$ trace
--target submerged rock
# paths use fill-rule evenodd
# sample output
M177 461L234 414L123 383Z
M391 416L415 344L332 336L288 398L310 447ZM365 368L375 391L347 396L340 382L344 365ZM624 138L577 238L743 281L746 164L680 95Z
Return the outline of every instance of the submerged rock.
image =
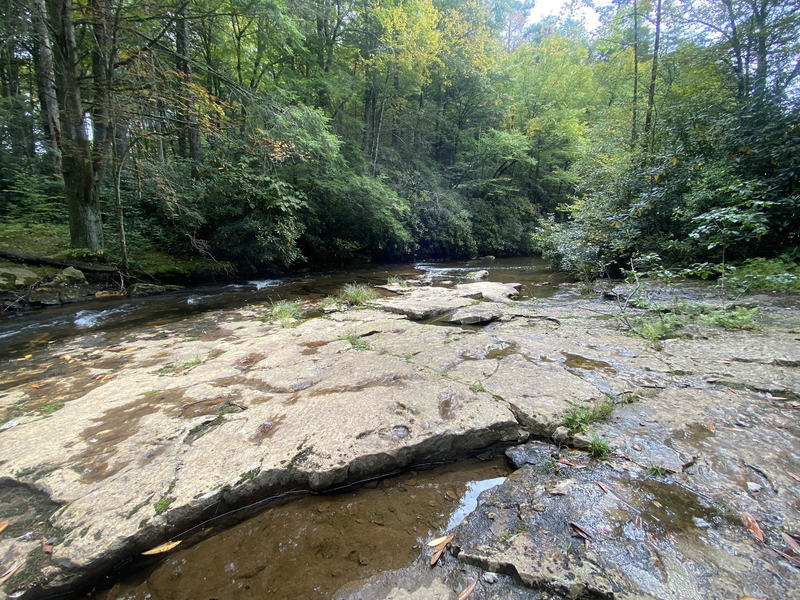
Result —
M136 283L131 285L128 291L128 295L131 297L142 297L160 294L170 291L181 289L181 286L173 285L164 285L144 283Z

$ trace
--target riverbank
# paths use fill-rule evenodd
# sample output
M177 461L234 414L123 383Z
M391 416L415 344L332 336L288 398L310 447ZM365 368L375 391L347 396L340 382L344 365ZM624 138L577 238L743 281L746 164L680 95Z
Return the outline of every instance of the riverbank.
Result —
M747 302L760 308L759 329L735 332L693 323L682 338L654 343L621 331L618 302L577 296L566 289L549 300L513 301L514 285L482 282L443 287L392 285L365 309L336 310L306 303L306 318L284 328L258 305L212 311L131 331L109 346L92 333L49 345L37 371L27 368L25 355L8 368L0 401L6 418L0 435L7 529L0 537L2 567L20 569L4 583L7 594L26 590L29 597L88 581L131 556L180 534L210 516L291 489L323 490L431 460L454 460L504 445L518 468L500 487L486 493L480 506L458 529L444 562L431 571L426 554L406 570L380 575L343 593L363 598L436 592L452 597L480 576L475 598L503 593L509 597L679 597L789 596L799 578L784 536L800 531L797 431L800 314L794 296L752 295ZM765 544L754 538L744 513L758 522ZM501 573L493 584L483 579L483 571ZM611 412L595 424L586 415ZM580 448L607 457L601 463Z

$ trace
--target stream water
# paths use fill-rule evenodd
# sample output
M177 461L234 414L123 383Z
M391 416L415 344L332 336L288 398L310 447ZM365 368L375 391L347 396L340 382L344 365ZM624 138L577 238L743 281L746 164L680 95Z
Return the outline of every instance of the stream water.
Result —
M425 543L450 531L476 507L480 493L503 482L509 469L503 459L488 461L468 460L425 471L410 472L371 483L346 492L297 498L271 504L259 514L235 525L222 521L198 534L199 541L187 540L194 545L173 552L165 560L142 564L111 586L90 594L93 599L122 598L129 600L194 600L204 598L262 599L267 598L327 598L344 585L363 580L379 572L407 567L422 553Z
M275 502L260 510L217 521L191 537L165 559L140 563L97 586L94 598L178 599L211 598L325 598L346 584L359 581L380 572L409 566L421 553L424 543L454 528L475 507L479 493L501 482L509 470L503 460L484 462L470 460L425 471L407 473L334 495L295 497ZM203 336L234 316L234 310L286 298L313 302L335 293L347 282L383 285L389 277L420 279L443 286L468 281L470 272L487 269L490 281L521 283L522 298L553 296L564 277L553 273L540 259L526 258L377 266L366 269L311 274L277 279L254 279L221 285L192 287L148 298L99 300L5 316L0 321L0 424L16 417L21 409L47 411L50 395L56 388L62 398L79 397L98 383L88 377L80 389L61 390L59 381L104 361L119 360L118 368L124 368L125 357L103 357L93 349L106 348L143 336ZM35 388L24 408L2 401L7 392L25 384ZM65 348L74 353L81 351L81 360L64 359Z
M0 319L0 339L2 363L32 354L57 341L92 333L98 343L110 343L141 327L173 323L192 315L237 308L249 304L262 304L281 299L316 301L334 294L346 283L386 284L388 277L421 279L433 283L470 281L468 273L483 269L489 270L489 281L521 283L520 297L546 297L555 294L555 286L565 280L565 275L552 272L546 262L537 258L511 258L492 260L481 259L468 261L382 265L354 270L325 272L274 279L257 278L219 285L196 286L146 298L108 298L57 307L3 315Z

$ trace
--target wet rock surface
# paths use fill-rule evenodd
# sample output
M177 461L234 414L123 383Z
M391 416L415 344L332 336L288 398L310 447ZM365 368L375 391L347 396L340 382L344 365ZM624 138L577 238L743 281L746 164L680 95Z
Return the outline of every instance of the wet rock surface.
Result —
M522 598L578 597L665 598L790 597L800 584L799 570L775 550L791 554L782 535L800 532L800 462L797 419L800 384L800 313L783 299L761 298L763 329L741 333L703 327L693 339L667 341L660 350L619 330L616 303L568 296L538 303L512 302L516 286L477 281L452 287L414 287L372 302L371 307L307 319L291 329L264 320L265 309L245 307L137 329L109 347L89 335L51 346L36 368L15 361L0 384L0 474L3 484L32 490L47 501L25 518L0 514L25 534L0 534L0 568L23 565L3 586L7 594L28 590L30 597L83 580L214 515L290 489L322 490L429 461L458 459L493 447L516 445L508 454L518 469L497 489L485 493L478 508L457 530L443 561L431 570L424 554L409 567L374 575L341 591L338 597L452 597L480 577L471 597ZM610 400L615 405L611 417L589 428L609 444L610 458L604 463L542 443L519 445L530 437L576 447L582 436L563 428L566 413ZM418 323L459 309L502 313L483 328ZM763 530L765 545L754 538L741 514L751 514ZM52 555L30 541L55 537Z

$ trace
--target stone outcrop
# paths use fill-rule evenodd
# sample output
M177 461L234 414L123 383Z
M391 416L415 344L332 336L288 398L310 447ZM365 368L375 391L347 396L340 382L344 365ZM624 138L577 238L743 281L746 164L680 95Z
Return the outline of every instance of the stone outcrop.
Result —
M670 341L659 351L619 330L612 318L617 306L599 301L514 304L514 285L477 282L448 288L422 287L371 302L371 307L312 318L290 329L264 320L263 309L247 308L207 313L176 323L130 331L121 343L104 347L88 337L50 345L35 367L24 361L11 365L0 401L5 426L0 432L0 502L11 525L0 539L1 565L25 564L5 586L6 592L65 589L220 512L290 489L322 490L423 462L451 460L497 447L518 446L508 453L519 468L501 487L486 493L478 510L456 531L455 555L440 572L418 576L417 592L383 578L385 597L422 597L430 590L459 589L484 571L499 572L492 592L514 598L579 597L658 598L709 597L708 589L722 596L788 597L796 587L798 571L752 539L739 514L757 515L771 548L781 548L780 532L800 530L800 508L792 503L800 491L796 453L800 314L793 308L768 306L762 331L735 332L707 329L701 338ZM563 428L568 413L609 401L615 405L611 419L586 425L583 435L596 434L608 443L611 459L602 464L579 452L565 454L546 444L519 445L529 438L579 446L582 433ZM459 312L498 315L480 329L416 322ZM52 556L37 554L41 536L54 539ZM10 506L31 506L17 515Z

